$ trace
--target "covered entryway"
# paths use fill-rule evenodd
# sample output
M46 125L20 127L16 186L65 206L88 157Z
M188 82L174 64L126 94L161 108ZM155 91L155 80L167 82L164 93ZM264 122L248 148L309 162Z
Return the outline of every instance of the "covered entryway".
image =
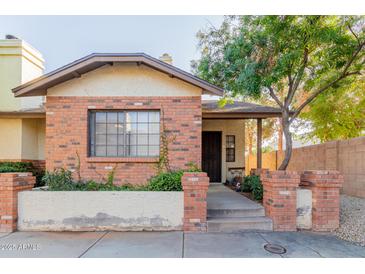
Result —
M257 120L257 168L261 168L262 164L262 120L268 118L281 117L281 110L277 108L249 103L243 102L238 102L228 103L223 107L218 107L218 101L208 100L202 100L202 167L203 171L207 172L211 182L224 182L229 181L238 176L242 177L250 171L245 169L245 122L248 118Z
M222 156L221 158L222 136L222 132L218 131L202 131L202 170L207 173L209 178L210 178L210 182L221 182L221 162Z

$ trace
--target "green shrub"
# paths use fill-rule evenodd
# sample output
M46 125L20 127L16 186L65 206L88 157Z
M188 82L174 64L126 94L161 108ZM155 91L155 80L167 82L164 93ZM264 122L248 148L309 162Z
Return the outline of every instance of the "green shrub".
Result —
M255 200L262 200L263 198L263 188L262 184L260 180L260 177L255 175L250 175L252 176L247 176L244 178L244 182L241 187L241 191L246 192L252 192L253 196Z
M251 186L251 176L248 176L244 177L244 178L243 182L241 186L241 191L244 192L250 192L252 191Z
M262 200L263 198L263 186L260 180L260 177L258 176L252 176L250 184L253 196L255 200Z
M48 186L49 190L56 191L63 191L76 190L76 183L73 182L71 171L66 170L62 168L62 169L55 170L54 172L46 172L42 180L46 186Z
M1 162L0 165L0 173L15 172L31 172L36 178L36 182L35 187L43 186L42 178L44 175L44 170L35 168L31 162Z
M31 172L34 168L32 163L30 162L4 162L0 163L0 173L13 172Z
M161 173L151 178L148 185L148 189L154 191L182 191L181 176L182 178L183 173L184 172L180 170L178 171L174 171Z

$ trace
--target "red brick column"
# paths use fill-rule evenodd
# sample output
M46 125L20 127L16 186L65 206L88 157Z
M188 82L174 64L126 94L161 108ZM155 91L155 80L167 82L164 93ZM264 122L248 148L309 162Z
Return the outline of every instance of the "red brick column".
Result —
M18 209L17 210L18 202L18 192L23 190L27 190L32 189L35 183L35 177L30 173L0 173L0 232L12 232L16 230L17 225Z
M184 193L184 214L183 227L184 231L193 232L206 232L207 228L207 194L209 183L209 178L206 173L202 172L185 172L182 177L182 185Z
M343 183L343 176L337 171L313 170L309 171L304 171L301 176L301 184L312 190L312 231L333 231L339 227L340 201L340 189Z
M296 191L300 181L300 177L298 173L293 171L270 171L261 173L261 180L263 184L264 193L263 198L263 204L265 209L266 215L273 220L273 227L275 231L296 231Z

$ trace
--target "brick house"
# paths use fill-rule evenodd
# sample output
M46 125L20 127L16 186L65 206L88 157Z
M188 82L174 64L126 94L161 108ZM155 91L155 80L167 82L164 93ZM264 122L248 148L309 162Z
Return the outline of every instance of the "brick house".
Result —
M166 133L170 140L168 145L170 166L175 169L186 169L189 163L194 163L208 173L211 181L223 182L232 178L238 172L244 172L244 153L245 149L244 134L245 119L258 119L258 141L259 153L261 149L261 119L280 116L280 110L275 108L240 102L228 104L223 108L218 107L216 98L223 95L224 90L172 65L170 57L164 54L160 60L142 53L134 54L92 54L13 88L14 100L42 97L44 102L36 112L27 110L28 114L32 113L44 121L45 142L38 150L44 150L43 159L47 170L64 167L75 172L79 171L82 178L100 180L112 169L116 169L116 183L144 184L156 171L156 163L159 159L161 147L161 135ZM24 115L26 110L20 110L16 112L0 112L0 121L16 115ZM210 96L214 96L215 100L203 100Z

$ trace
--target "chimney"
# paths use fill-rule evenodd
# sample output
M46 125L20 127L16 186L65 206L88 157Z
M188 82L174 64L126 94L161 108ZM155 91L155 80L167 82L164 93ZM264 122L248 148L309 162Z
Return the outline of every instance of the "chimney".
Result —
M171 56L167 53L164 53L163 55L159 57L160 60L171 65L172 65L172 61L173 61Z

